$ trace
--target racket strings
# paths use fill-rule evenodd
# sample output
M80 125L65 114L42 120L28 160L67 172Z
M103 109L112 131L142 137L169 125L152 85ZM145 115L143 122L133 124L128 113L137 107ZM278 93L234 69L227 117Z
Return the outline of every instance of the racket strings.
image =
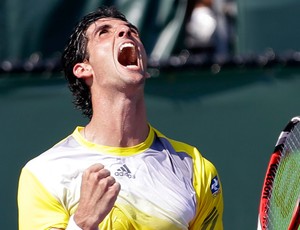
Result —
M300 191L300 123L297 123L286 138L285 142L282 145L283 147L281 151L281 159L278 165L277 169L277 173L274 180L272 197L270 197L269 208L269 219L268 223L269 227L268 229L287 229L289 225L293 212L296 203L299 197Z

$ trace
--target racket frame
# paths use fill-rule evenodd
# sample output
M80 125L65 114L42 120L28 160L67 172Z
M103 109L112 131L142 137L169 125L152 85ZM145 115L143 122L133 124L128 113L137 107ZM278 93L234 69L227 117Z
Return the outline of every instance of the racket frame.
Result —
M286 140L289 135L294 128L300 121L300 117L299 116L293 117L285 127L283 131L280 134L270 159L264 179L263 188L261 193L259 209L258 224L257 230L268 230L268 216L269 204L272 193L272 190L278 167L282 156L281 152L284 146ZM293 212L292 218L289 225L288 230L297 230L300 223L300 196Z

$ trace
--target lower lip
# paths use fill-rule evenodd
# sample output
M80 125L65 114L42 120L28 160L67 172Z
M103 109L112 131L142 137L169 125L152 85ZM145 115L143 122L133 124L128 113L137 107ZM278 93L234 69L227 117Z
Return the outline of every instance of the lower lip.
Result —
M130 65L126 66L122 66L125 68L129 70L136 70L134 71L139 70L140 70L139 66L135 65Z

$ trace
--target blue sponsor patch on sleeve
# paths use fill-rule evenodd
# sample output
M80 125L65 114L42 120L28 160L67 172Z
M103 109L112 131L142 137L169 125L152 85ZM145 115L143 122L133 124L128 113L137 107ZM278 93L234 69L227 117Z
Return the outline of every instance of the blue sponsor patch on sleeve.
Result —
M220 185L219 180L217 176L216 176L212 179L211 183L210 188L213 196L216 196L220 191Z

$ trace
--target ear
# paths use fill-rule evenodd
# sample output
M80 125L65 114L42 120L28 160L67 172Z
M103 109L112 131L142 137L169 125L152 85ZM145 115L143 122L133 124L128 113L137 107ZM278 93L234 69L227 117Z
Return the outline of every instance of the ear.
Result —
M86 63L77 63L73 68L73 72L76 77L79 78L84 78L84 79L88 78L92 76L92 69L90 65Z

